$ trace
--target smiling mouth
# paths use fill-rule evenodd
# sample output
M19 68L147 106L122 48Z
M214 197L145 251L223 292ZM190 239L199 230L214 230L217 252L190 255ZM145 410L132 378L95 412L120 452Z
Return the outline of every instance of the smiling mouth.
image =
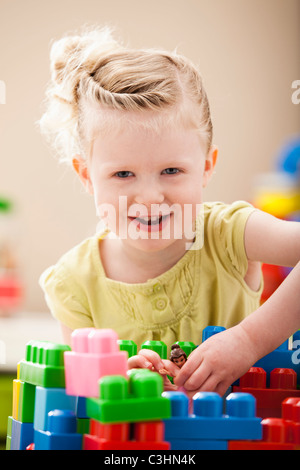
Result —
M132 220L135 220L140 223L144 225L151 226L158 225L170 215L171 214L166 214L168 215L163 215L152 217L146 217L142 218L138 217L128 217Z

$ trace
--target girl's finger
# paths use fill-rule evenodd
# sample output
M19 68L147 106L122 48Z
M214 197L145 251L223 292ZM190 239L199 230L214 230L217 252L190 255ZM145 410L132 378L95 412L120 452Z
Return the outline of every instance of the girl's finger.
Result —
M211 368L203 362L200 366L193 370L193 371L188 377L183 384L184 388L187 390L199 390L209 377L210 377L211 373ZM174 383L179 386L182 383L178 383L178 376L174 379Z
M147 349L141 349L137 355L142 357L149 362L150 362L156 371L160 371L159 370L164 368L164 364L162 360L159 355L155 351Z
M193 351L186 362L180 370L176 376L176 381L175 381L178 386L185 386L186 381L190 378L195 371L201 366L202 361L202 357L198 354L192 354L196 351Z
M151 362L147 360L147 358L142 355L135 355L137 356L133 356L128 359L128 365L129 369L138 368L143 368L152 369L152 364Z

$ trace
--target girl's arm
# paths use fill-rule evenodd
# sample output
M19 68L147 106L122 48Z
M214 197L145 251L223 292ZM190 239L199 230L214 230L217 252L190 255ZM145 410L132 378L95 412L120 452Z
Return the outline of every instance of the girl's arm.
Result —
M255 211L249 218L245 232L245 248L249 260L288 266L296 266L270 298L260 307L238 325L208 339L193 352L174 380L175 385L183 386L188 390L214 390L222 395L232 383L246 372L258 360L278 347L300 327L300 223L282 221L260 211Z

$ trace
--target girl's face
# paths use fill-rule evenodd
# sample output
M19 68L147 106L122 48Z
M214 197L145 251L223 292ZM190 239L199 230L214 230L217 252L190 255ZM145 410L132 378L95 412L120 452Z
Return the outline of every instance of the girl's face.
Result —
M100 135L94 140L88 172L85 177L93 194L98 214L102 218L104 218L108 228L126 243L145 251L155 251L164 249L176 242L185 244L193 241L195 225L194 223L202 202L202 189L207 183L212 173L217 154L216 148L206 155L199 137L194 130L167 128L158 133L137 126L132 126L108 135Z

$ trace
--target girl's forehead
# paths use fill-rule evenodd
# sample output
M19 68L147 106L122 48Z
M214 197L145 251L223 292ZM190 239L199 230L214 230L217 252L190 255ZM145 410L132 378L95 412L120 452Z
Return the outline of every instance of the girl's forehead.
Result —
M100 132L95 138L93 143L92 156L100 163L107 167L113 167L119 163L126 162L130 162L136 164L143 161L144 162L177 164L186 164L196 156L199 157L203 152L200 139L195 130L189 129L171 127L162 129L159 131L149 131L138 126L134 128L130 126L117 132L103 134Z

